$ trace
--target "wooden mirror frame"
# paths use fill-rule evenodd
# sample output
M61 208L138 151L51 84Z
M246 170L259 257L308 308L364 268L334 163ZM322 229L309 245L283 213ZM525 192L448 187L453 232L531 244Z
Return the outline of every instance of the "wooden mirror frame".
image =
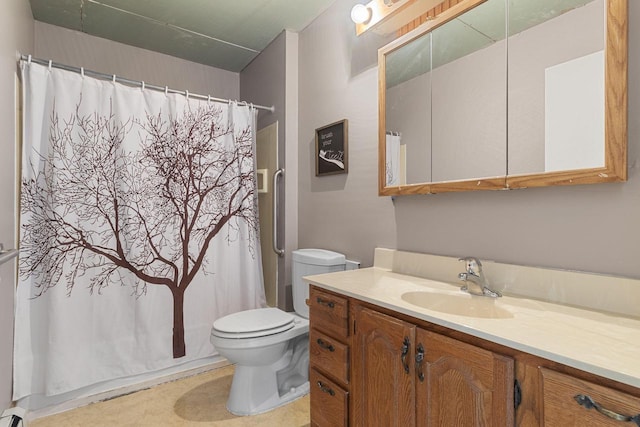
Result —
M526 174L510 175L475 179L409 184L397 186L386 186L386 86L385 59L387 54L392 52L486 1L487 0L462 0L436 17L379 49L378 53L379 89L379 118L378 187L380 196L387 196L485 190L517 189L521 188L627 181L627 121L628 97L627 93L628 75L627 67L628 57L628 0L606 0L605 57L605 167Z

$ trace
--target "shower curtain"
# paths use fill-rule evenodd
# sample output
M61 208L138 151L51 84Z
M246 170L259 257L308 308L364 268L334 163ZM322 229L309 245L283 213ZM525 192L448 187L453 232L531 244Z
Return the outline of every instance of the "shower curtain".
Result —
M208 338L214 319L232 312L265 306L260 255L255 167L255 110L246 106L196 100L184 95L135 88L25 61L21 64L24 89L24 137L22 155L19 274L16 306L14 364L14 400L33 394L55 395L107 380L154 371L216 354Z

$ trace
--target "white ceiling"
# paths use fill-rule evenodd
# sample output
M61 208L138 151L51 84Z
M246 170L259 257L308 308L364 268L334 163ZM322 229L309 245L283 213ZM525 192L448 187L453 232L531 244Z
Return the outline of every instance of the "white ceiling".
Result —
M231 71L239 72L273 40L285 29L297 32L303 29L336 0L29 0L34 18L39 21L83 32L92 35Z

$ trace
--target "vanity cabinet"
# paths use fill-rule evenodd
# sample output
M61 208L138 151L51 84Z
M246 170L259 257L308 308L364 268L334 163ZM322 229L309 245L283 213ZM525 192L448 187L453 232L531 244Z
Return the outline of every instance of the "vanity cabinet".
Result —
M512 359L472 345L428 331L413 324L359 305L354 305L352 412L355 426L475 426L480 425L513 426L513 397L514 363Z
M348 426L350 373L349 369L350 347L348 321L348 312L349 306L346 298L311 287L309 300L310 324L309 342L310 365L310 402L311 426L330 427Z
M468 426L568 427L575 426L611 427L640 425L640 389L438 325L354 298L328 291L312 285L310 289L310 348L311 426L427 426L431 427Z

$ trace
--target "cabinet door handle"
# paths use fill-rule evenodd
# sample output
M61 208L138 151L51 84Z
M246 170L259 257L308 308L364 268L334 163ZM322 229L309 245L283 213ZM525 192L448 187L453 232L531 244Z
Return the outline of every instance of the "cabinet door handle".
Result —
M640 427L640 413L634 416L630 416L619 414L611 410L605 408L600 405L587 395L578 394L574 396L574 398L578 404L588 409L594 409L603 415L617 421L628 422L633 422L639 427Z
M329 301L325 300L320 297L317 297L317 303L321 305L324 305L330 308L334 308L335 304L333 301Z
M418 378L420 382L424 382L425 377L423 372L422 370L422 366L424 359L425 352L422 343L417 346L415 359L416 365L416 370Z
M409 374L409 366L407 362L407 356L409 352L410 346L410 341L408 337L405 337L403 343L401 350L401 361L403 365L405 373Z
M322 348L331 352L333 352L335 351L335 347L333 345L326 342L320 338L317 339L317 344Z
M317 384L321 391L330 395L331 396L335 396L335 392L329 387L320 381L318 381Z

